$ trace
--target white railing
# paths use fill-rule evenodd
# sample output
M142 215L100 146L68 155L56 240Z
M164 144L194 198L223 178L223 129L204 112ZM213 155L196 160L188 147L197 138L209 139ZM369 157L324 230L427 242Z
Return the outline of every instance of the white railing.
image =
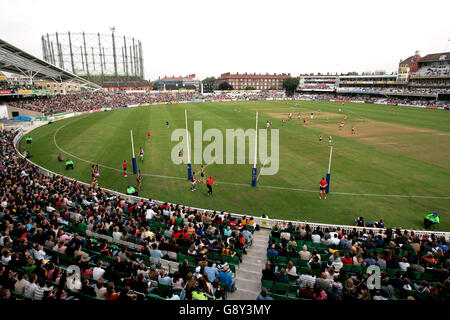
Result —
M385 228L373 228L344 225L325 224L303 221L293 221L277 219L270 219L241 214L224 212L227 216L229 213L232 217L241 218L244 216L250 217L254 217L255 225L257 224L263 228L271 228L277 224L281 226L282 222L287 223L291 222L295 226L302 226L309 225L310 229L324 230L327 228L339 228L343 231L350 232L354 230L359 231L366 230L367 232L371 230L375 233L377 233L381 230L385 231ZM445 237L446 241L450 241L450 232L445 232L421 230L401 229L401 232L407 231L409 233L413 232L420 237L425 236L429 237L432 233L437 237ZM58 174L40 166L28 159L25 160L37 167L40 173L46 176L60 176L71 181L75 181L80 184L89 187L90 184ZM112 190L105 188L101 188L111 194L124 199L128 199L134 203L146 200L142 197L128 195ZM19 132L14 139L13 143L17 154L22 158L26 159L18 150L18 144L23 136L23 130L19 128ZM200 211L211 212L215 211L223 212L218 210L199 208L188 206L184 206L186 207ZM168 201L153 200L156 204L160 205L165 203L177 205L179 205Z

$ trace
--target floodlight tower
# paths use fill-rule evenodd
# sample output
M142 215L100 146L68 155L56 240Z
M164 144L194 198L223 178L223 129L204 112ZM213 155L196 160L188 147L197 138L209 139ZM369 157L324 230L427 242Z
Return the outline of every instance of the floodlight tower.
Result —
M114 68L116 80L118 80L117 63L116 57L115 42L114 34L115 30L115 29L114 25L113 27L110 27L111 33L112 31L112 38L113 50Z

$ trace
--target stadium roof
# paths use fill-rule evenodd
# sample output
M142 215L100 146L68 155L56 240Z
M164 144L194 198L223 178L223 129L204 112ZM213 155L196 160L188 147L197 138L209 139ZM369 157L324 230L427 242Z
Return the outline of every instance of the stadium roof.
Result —
M62 69L36 57L12 45L1 39L0 40L0 70L3 71L22 74L33 79L46 80L58 82L72 82L79 83L81 87L94 90L102 88L99 85L82 78L72 73Z
M420 62L425 62L444 61L449 61L450 59L450 52L443 52L445 53L440 53L430 54L425 56L418 61Z

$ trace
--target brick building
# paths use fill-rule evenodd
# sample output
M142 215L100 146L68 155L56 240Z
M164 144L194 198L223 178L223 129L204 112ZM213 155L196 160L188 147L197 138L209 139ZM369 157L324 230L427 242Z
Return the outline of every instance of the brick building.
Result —
M404 60L400 60L399 65L397 76L397 81L400 82L408 82L410 74L415 73L418 69L419 68L418 63L421 59L421 57L418 51L416 51L414 55L409 57L408 58Z
M285 79L290 77L290 73L288 74L283 73L281 74L255 74L249 74L245 73L243 74L235 73L237 74L224 73L216 80L215 84L215 88L218 89L219 85L224 82L228 82L234 89L238 90L242 90L250 87L259 90L283 90L283 82Z
M125 82L117 81L105 81L102 86L103 89L107 91L151 91L154 89L153 88L148 82L144 81L129 81Z

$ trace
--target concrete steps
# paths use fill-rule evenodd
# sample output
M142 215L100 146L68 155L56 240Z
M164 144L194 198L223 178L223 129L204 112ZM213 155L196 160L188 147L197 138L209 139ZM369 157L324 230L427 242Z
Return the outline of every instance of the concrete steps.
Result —
M228 300L255 300L260 293L261 287L261 281L262 271L266 262L267 248L269 237L271 230L267 229L262 229L254 232L253 245L247 249L247 255L243 255L243 261L236 270L236 274L235 277L237 290L232 293L228 293Z

